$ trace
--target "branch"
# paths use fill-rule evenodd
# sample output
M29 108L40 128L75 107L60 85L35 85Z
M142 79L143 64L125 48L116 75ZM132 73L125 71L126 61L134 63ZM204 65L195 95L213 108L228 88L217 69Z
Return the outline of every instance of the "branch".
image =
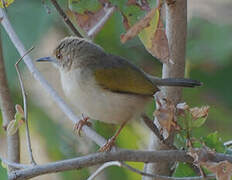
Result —
M167 0L169 1L165 4L166 14L165 12L166 24L166 33L168 41L170 52L170 60L175 63L169 63L163 64L162 74L162 78L183 78L185 70L185 52L186 46L187 24L187 0L180 0L176 1L172 0ZM166 175L171 173L170 169L172 165L166 162L167 163L158 163L150 164L145 167L149 173L155 174ZM162 93L165 94L166 98L176 104L181 100L182 92L182 88L178 87L162 87ZM154 135L150 140L150 149L160 150L163 149L168 149L170 148L160 142ZM174 138L174 132L171 132L167 141L172 143ZM160 123L155 118L155 124ZM143 178L143 180L150 180L150 178ZM173 4L166 4L171 2L176 2Z
M10 95L10 91L8 85L7 80L4 63L3 56L1 38L0 41L0 107L2 112L3 120L3 128L6 129L10 121L14 119L15 111L13 103ZM20 143L18 131L13 135L11 136L7 136L7 150L8 148L7 156L9 161L14 162L19 162L20 160ZM3 9L1 8L0 8L1 10Z
M91 37L90 38L95 36L102 28L107 21L111 16L116 9L116 7L113 7L115 6L109 8L108 6L107 8L107 4L104 8L106 9L106 11L104 15L96 25L90 29L87 33L87 37Z
M178 150L173 150L151 151L127 150L119 150L121 151L112 152L96 153L76 158L50 163L43 165L37 165L30 167L26 169L20 170L15 171L9 174L9 180L13 180L28 179L40 175L51 173L64 171L84 168L87 167L112 161L124 161L143 162L147 163L149 162L153 163L155 162L159 163L164 162L174 162L176 161L193 163L193 158L188 155L186 151ZM215 155L210 154L210 156L206 156L207 160L215 162L218 162L226 160L232 163L232 156L227 155L218 153L214 154Z
M68 17L59 5L56 0L51 0L51 2L54 6L60 15L63 19L64 21L67 25L72 31L75 35L79 37L83 37L80 33L75 27Z
M22 60L24 56L28 54L32 51L34 47L33 47L27 51L16 63L15 66L18 76L19 80L22 93L23 98L24 116L24 117L26 125L26 130L27 144L28 150L30 157L31 164L35 165L36 163L33 156L32 152L30 136L28 124L28 120L27 103L27 99L23 83L22 78L20 72L18 68L18 63Z
M32 61L29 55L26 55L23 59L30 72L31 72L35 79L39 81L41 85L52 98L69 119L74 123L78 123L80 121L77 117L64 101L57 93L48 83L38 70L36 68L32 62ZM16 34L2 8L0 8L0 18L2 18L1 23L11 40L21 56L22 56L26 53L25 49L23 45ZM103 146L107 141L93 130L91 128L84 126L82 130L86 136L87 136L95 142L100 146Z

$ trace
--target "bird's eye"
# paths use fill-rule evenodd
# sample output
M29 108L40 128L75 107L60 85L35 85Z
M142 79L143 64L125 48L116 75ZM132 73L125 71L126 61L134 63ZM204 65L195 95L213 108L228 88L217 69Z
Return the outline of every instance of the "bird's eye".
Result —
M62 55L61 57L61 54L58 53L56 56L57 59L61 59Z

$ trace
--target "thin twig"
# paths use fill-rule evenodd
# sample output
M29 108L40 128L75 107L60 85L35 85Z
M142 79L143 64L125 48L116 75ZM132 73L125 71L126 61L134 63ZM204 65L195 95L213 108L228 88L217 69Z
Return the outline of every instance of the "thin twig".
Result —
M154 132L154 134L158 137L161 142L165 141L164 140L164 138L162 134L161 134L159 129L147 115L143 113L141 116L146 125L149 127L152 132Z
M29 70L37 81L40 82L41 85L52 98L69 119L75 124L79 122L79 119L71 109L57 93L49 84L42 75L36 68L33 63L29 55L26 55L23 59L25 63ZM0 19L2 16L2 21L0 22L6 31L12 42L18 51L21 56L23 56L24 55L26 51L22 43L19 39L17 35L11 25L11 24L2 8L0 8ZM97 144L100 146L102 146L107 142L106 139L101 136L89 127L85 126L82 129L82 130L86 136L87 136Z
M181 178L175 177L164 176L153 174L148 173L144 172L132 167L125 163L121 163L121 167L122 166L130 170L130 171L134 172L143 176L146 176L154 178L158 178L160 180L202 180L211 179L215 177L215 175L209 175L204 177L200 176L192 177L185 177Z
M28 120L27 101L27 98L24 87L21 74L20 73L18 66L19 62L23 59L25 55L29 54L34 48L35 47L32 47L15 63L15 67L18 75L19 80L22 93L23 98L24 116L26 125L26 129L27 145L30 158L31 164L36 165L36 163L34 159L32 151L30 135L29 131Z
M23 169L27 168L32 167L31 165L23 164L19 163L11 162L4 158L0 157L0 160L5 164L9 166L14 168L15 169Z
M15 171L9 174L9 180L14 180L27 179L41 175L50 173L59 172L70 170L79 169L96 165L112 161L127 161L151 163L171 162L175 162L177 161L182 162L186 162L193 163L193 158L188 155L186 151L178 150L173 150L151 151L127 150L121 150L114 152L96 153L76 158L59 161L45 164L46 165L36 165L32 167L25 169ZM206 161L218 162L226 160L229 162L232 162L232 156L219 153L216 153L212 156L206 156Z
M109 8L108 6L107 8L108 4L107 3L105 7L103 7L107 10L106 11L104 15L98 22L98 23L87 32L87 36L91 38L92 37L94 37L101 29L107 21L111 16L116 9L116 7L113 7L115 6Z
M96 170L87 180L92 180L97 176L105 169L108 167L113 166L117 166L121 167L121 163L118 161L113 161L105 163Z
M80 33L75 27L66 14L63 10L59 5L56 0L50 0L51 2L54 6L60 15L63 19L64 21L76 36L81 37L83 37Z

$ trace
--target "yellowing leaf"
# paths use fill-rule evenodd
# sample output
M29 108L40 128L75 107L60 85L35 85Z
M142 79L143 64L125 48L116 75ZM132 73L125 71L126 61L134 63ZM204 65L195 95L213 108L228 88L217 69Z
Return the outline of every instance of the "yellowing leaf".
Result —
M19 126L18 125L17 121L15 120L11 120L7 127L7 135L10 136L14 135L17 131Z
M1 162L1 166L6 169L8 169L7 163L6 165L2 160Z
M7 7L15 1L13 0L0 0L0 7L3 8Z
M22 105L16 104L15 109L16 109L15 118L16 122L20 125L24 122L25 118L24 115L24 111L22 107L20 106Z
M159 10L156 8L150 11L152 12L149 14L148 14L150 18L149 24L148 24L149 26L143 29L144 30L140 32L139 35L140 40L142 41L144 45L148 50L152 48L152 38L156 32L160 16ZM152 52L151 54L153 55Z
M168 63L170 55L169 50L168 42L162 20L160 17L160 5L158 8L154 8L149 11L146 16L141 19L136 23L123 35L121 35L121 42L123 43L137 35L138 35L145 47L153 56L159 59L164 63Z

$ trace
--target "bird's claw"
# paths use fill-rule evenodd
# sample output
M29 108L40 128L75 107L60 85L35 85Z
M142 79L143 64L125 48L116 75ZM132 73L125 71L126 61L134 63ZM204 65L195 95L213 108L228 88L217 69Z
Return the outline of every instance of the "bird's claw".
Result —
M115 144L115 138L113 137L109 139L106 144L105 144L97 151L102 152L106 152L110 151Z

